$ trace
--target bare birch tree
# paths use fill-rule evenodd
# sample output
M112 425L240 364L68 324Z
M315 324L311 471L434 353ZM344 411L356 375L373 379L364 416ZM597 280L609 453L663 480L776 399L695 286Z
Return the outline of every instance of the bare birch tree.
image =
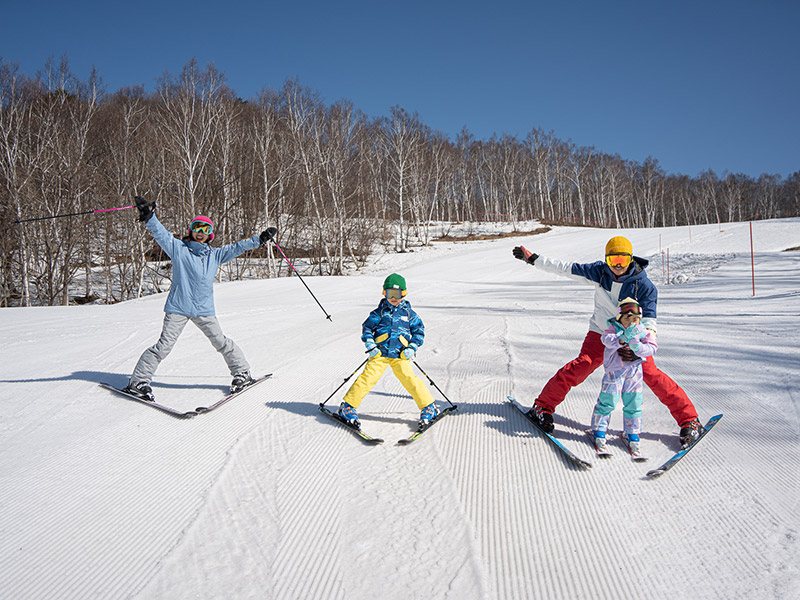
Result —
M218 132L217 123L220 117L219 102L224 85L224 77L212 64L202 70L193 58L176 78L167 73L159 80L158 91L160 102L159 109L154 114L164 146L175 158L184 171L178 182L184 194L179 200L184 201L189 214L196 215L197 193L210 156L213 143Z

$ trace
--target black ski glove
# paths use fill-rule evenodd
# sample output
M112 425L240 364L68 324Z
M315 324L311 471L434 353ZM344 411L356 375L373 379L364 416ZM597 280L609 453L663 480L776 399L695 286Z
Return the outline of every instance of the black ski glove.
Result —
M634 361L639 358L633 351L629 346L621 346L617 351L618 355L620 356L623 361Z
M535 253L532 253L523 246L519 246L514 248L512 252L515 258L526 261L529 264L533 265L536 259L538 259L539 255Z
M260 234L260 244L265 247L269 241L273 241L274 237L277 233L277 228L273 227L269 227Z
M143 198L139 196L134 197L136 207L139 212L139 221L146 223L152 216L156 207L156 202L149 203Z

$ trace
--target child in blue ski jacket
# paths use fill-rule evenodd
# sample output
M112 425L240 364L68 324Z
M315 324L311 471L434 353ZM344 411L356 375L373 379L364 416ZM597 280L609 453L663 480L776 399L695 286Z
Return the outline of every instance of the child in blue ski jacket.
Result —
M340 416L358 428L360 424L356 410L363 399L380 379L389 366L400 382L411 395L420 410L420 426L427 425L438 413L433 397L423 381L414 374L411 360L424 340L424 323L405 298L407 291L405 279L397 274L391 274L385 280L383 286L384 297L376 309L372 311L362 325L362 339L370 356L364 369L345 395L339 409Z
M634 455L639 455L639 449L643 395L643 376L642 363L655 354L657 347L654 334L641 325L642 308L635 299L629 297L620 301L617 316L607 320L608 327L600 337L605 348L603 357L604 373L601 391L594 409L591 427L596 447L600 450L604 450L606 445L606 434L612 412L621 398L623 405L623 433ZM623 357L618 351L627 346L633 353L631 361Z
M224 335L215 314L213 295L213 283L219 266L232 260L243 253L268 243L278 231L272 227L247 239L217 248L209 246L214 237L212 220L205 216L197 216L191 221L187 235L182 239L175 238L159 221L154 215L155 203L149 203L137 196L135 200L141 220L152 234L155 240L172 261L173 280L164 308L165 314L162 332L157 343L143 352L124 391L145 400L155 401L150 383L158 366L170 353L187 323L191 321L204 333L215 349L222 354L233 377L231 393L238 391L253 381L248 363L242 351L234 341Z

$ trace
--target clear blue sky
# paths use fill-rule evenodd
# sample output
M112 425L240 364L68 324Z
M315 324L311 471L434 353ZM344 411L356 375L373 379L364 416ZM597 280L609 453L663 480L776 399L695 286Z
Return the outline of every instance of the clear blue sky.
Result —
M538 126L562 139L640 162L653 155L667 172L695 176L708 168L757 176L766 172L784 178L800 169L800 8L798 0L643 0L444 2L362 0L346 1L217 2L176 0L121 2L86 0L79 3L3 0L0 15L0 57L33 76L49 59L66 55L73 73L85 80L94 64L110 92L137 83L152 91L157 78L166 71L176 74L193 57L202 65L212 63L227 76L229 86L245 100L266 87L279 88L291 77L319 93L327 104L346 98L371 116L387 115L394 105L419 114L425 124L454 138L464 125L480 140L502 132L522 137Z

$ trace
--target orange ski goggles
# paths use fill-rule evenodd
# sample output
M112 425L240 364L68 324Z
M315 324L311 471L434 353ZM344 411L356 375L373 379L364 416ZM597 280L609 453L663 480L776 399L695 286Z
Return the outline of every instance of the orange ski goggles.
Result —
M612 255L607 255L605 259L608 266L611 267L626 267L630 265L632 261L632 256L628 254L610 254Z

